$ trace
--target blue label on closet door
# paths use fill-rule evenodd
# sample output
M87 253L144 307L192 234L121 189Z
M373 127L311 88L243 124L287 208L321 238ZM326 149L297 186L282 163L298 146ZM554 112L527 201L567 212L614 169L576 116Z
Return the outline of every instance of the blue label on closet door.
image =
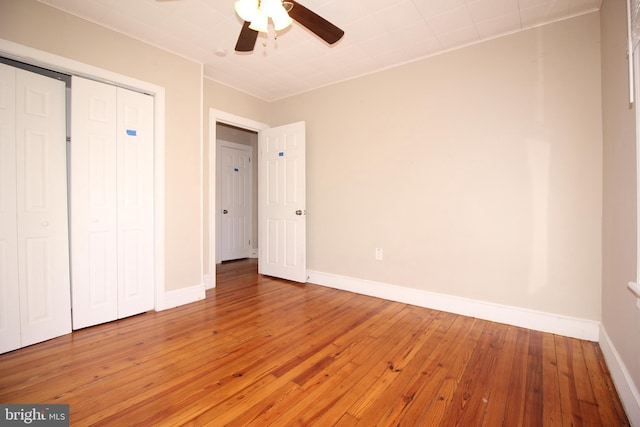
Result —
M234 172L239 172L239 169L238 168L234 168Z
M279 157L283 157L284 156L284 152L279 152L278 155Z
M130 136L137 136L137 131L132 129L127 129L126 132L127 135Z

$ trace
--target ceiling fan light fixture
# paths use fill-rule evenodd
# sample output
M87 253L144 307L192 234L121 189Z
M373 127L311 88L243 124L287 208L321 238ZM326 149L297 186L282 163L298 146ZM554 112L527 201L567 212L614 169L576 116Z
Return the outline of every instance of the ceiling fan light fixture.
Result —
M291 25L293 21L291 17L287 13L284 8L280 7L271 17L274 27L275 31L280 31L286 28Z
M236 0L234 7L237 14L245 21L250 23L249 28L256 31L267 33L268 29L269 18L271 18L275 30L278 31L282 30L289 26L294 21L289 16L282 0Z
M268 18L267 16L262 14L263 13L256 13L251 21L249 28L256 31L267 33L268 31Z
M264 15L268 17L272 17L281 10L284 10L281 0L260 0L259 5L260 12Z
M245 21L249 22L253 21L258 13L259 1L257 0L237 0L234 5L234 8L237 14Z

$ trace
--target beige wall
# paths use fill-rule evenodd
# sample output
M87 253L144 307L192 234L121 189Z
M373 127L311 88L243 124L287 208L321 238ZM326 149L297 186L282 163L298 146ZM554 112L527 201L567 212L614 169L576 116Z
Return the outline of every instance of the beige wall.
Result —
M581 318L600 320L601 270L602 151L599 14L595 13L520 33L272 103L271 126L302 120L307 122L307 155L308 269ZM376 246L384 249L384 261L373 259Z
M166 100L165 155L165 259L160 261L164 263L166 291L202 284L201 243L201 179L200 172L202 67L197 64L44 5L33 0L0 0L0 37L33 48L51 53L164 87Z
M602 319L603 325L626 367L636 387L640 384L640 311L636 308L635 299L627 287L627 282L636 281L636 213L636 172L635 111L629 104L628 88L626 13L625 2L604 0L601 11L602 47L604 166L603 222L603 240Z

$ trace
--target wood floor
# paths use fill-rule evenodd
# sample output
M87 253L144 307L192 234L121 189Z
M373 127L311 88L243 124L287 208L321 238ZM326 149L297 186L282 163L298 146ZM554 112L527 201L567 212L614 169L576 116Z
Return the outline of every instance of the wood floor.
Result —
M153 312L91 328L0 356L0 403L70 403L71 425L174 426L182 425L285 426L299 425L342 426L623 426L629 425L597 344L310 285L303 285L257 276L255 259L220 265L217 288L208 292L206 300L162 312Z

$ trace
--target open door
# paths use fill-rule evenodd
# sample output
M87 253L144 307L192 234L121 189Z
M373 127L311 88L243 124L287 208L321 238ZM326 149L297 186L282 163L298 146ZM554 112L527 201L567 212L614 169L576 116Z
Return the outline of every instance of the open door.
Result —
M259 258L258 273L299 282L307 282L306 263L306 201L305 130L305 122L299 122L288 125L265 129L260 132L258 141L259 161L258 167L259 179L258 213L259 221Z

